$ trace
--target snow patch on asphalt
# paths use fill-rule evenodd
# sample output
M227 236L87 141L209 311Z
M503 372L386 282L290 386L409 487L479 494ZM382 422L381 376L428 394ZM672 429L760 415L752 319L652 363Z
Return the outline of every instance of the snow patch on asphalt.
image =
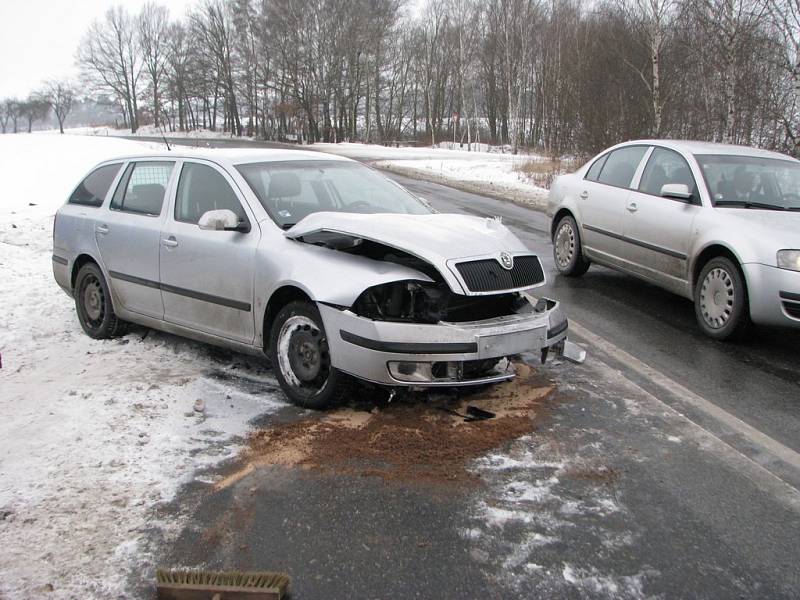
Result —
M642 598L645 574L621 575L602 573L590 564L554 564L553 559L572 556L569 546L574 535L589 533L598 546L612 552L630 546L634 540L633 532L620 533L606 523L610 520L618 524L629 520L626 507L615 495L614 488L601 481L609 472L604 466L597 466L602 450L597 444L585 444L568 454L560 442L547 442L534 435L518 439L506 454L497 453L476 461L475 470L487 483L490 491L476 499L476 507L461 535L473 544L473 557L485 557L484 563L493 567L492 572L501 573L498 583L519 595L545 596L578 593L578 597L625 598ZM580 495L574 493L575 477L579 478Z
M0 351L3 363L0 372L0 538L0 597L27 598L45 594L55 598L105 598L131 595L129 575L148 576L153 570L154 543L178 532L184 519L165 508L183 484L192 481L197 474L236 455L252 419L285 406L270 373L256 360L138 328L121 339L99 341L88 338L78 324L73 303L53 281L51 262L52 215L80 179L97 162L116 155L145 152L154 146L121 140L40 134L0 136L0 178L5 182L0 202L0 289ZM196 399L204 399L205 411L193 409Z

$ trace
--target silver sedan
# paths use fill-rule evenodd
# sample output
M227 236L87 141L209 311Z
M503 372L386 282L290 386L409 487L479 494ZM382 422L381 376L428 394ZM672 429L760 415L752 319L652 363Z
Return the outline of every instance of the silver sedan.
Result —
M646 140L623 143L604 151L574 173L558 178L551 188L548 205L556 266L565 276L580 276L595 262L634 275L694 301L697 322L704 332L717 340L745 334L750 323L800 327L800 161L781 154L745 147L686 141Z
M278 381L289 398L302 406L321 407L344 394L350 376L389 386L425 387L485 384L509 379L515 374L505 357L527 351L561 351L578 360L583 352L566 342L567 321L557 302L529 295L546 280L540 261L497 219L438 214L403 188L362 164L320 153L258 150L254 151L177 152L104 161L85 177L55 216L53 266L56 282L75 299L78 318L87 335L102 339L121 333L127 323L136 323L271 359Z

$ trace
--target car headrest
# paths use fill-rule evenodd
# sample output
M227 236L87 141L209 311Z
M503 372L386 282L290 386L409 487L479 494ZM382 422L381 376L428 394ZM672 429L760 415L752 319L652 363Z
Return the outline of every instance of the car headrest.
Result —
M132 187L130 195L124 200L124 208L150 214L160 214L165 191L164 185L159 184L140 184Z
M268 197L273 198L284 198L298 196L301 194L301 183L299 178L295 173L289 172L278 172L271 175L269 184Z

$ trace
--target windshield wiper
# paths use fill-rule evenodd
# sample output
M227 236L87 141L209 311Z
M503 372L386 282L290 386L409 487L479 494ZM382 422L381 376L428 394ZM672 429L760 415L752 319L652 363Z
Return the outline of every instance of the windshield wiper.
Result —
M771 210L787 210L787 207L766 203L756 202L744 200L715 200L715 206L740 206L746 208L757 208Z
M287 230L292 228L297 223L286 223L281 226L283 230Z

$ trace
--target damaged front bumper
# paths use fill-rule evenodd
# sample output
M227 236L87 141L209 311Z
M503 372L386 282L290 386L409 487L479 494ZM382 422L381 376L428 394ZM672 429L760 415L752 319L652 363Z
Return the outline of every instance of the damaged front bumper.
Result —
M470 322L427 324L381 321L363 318L348 310L321 304L319 308L327 334L333 366L356 377L380 384L396 386L459 386L492 383L513 378L516 372L507 363L490 372L476 372L476 366L497 362L506 357L526 352L541 353L543 360L550 352L581 363L586 353L567 340L568 322L557 301L542 299L531 303L535 308L530 312Z

